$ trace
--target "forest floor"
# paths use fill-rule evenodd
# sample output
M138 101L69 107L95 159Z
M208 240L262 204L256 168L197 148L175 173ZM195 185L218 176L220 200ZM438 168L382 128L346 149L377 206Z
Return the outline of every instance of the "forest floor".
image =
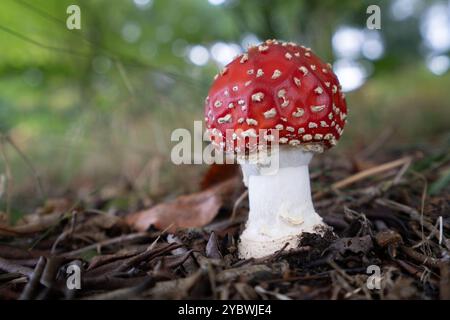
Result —
M450 208L449 175L450 157L445 146L407 154L388 149L367 161L357 161L323 155L313 165L311 174L315 207L334 232L327 232L324 237L310 234L305 235L296 249L284 250L260 259L239 260L237 253L237 242L248 213L248 201L240 178L232 176L218 183L211 178L202 191L156 207L159 213L147 210L137 213L106 210L113 197L104 194L83 199L49 199L46 204L14 225L0 224L0 299L450 299ZM202 227L176 228L198 222L206 226ZM76 280L77 270L81 271L80 284ZM82 288L73 290L79 284Z

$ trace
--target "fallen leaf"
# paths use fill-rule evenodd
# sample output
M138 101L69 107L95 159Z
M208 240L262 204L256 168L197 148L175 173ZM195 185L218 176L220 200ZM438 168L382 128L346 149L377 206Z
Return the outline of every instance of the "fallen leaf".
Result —
M32 218L31 222L29 222L17 225L16 226L0 225L0 236L26 236L30 234L37 233L43 231L59 222L63 219L64 214L59 212L48 214L38 217L37 215Z
M201 182L201 190L205 190L221 182L231 178L239 175L239 165L235 164L212 164L208 169Z
M204 226L212 221L215 217L224 203L235 193L235 189L241 189L241 183L239 178L235 177L220 183L204 191L187 195L181 196L170 202L159 204L147 210L142 211L126 216L125 221L133 228L139 231L146 231L152 226L158 229L163 230L167 229L172 232L179 228L191 228Z

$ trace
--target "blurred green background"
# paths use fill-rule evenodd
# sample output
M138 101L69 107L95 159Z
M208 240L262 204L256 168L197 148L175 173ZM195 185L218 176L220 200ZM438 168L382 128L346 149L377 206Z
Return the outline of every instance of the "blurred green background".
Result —
M193 131L193 120L203 120L203 100L214 75L227 63L248 46L269 38L277 38L310 46L322 58L332 63L346 93L349 110L349 122L341 143L330 154L353 156L360 154L371 160L370 146L380 143L393 152L380 158L390 160L403 153L425 152L432 145L450 147L450 57L450 1L400 0L385 1L215 0L69 0L2 0L0 14L0 129L2 136L0 167L0 210L21 214L48 198L70 195L86 198L97 192L112 196L123 194L119 190L133 190L142 204L148 205L157 198L196 190L205 166L176 166L170 163L171 132L180 126ZM366 29L367 7L376 3L381 9L381 30ZM67 30L67 6L77 4L81 10L81 30Z

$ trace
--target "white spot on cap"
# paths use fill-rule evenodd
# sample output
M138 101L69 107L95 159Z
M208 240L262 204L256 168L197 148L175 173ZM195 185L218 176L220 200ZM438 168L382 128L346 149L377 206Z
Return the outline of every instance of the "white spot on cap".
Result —
M313 135L307 134L302 137L303 141L308 141L312 140L313 137L311 136Z
M246 130L241 133L241 136L246 137L257 137L255 129L251 128Z
M262 69L258 69L256 75L256 77L260 77L264 75L264 73Z
M331 82L326 82L324 83L327 88L329 88L331 84L329 83Z
M292 55L288 52L285 54L285 58L289 60L293 59L292 58Z
M287 143L288 142L288 138L284 137L283 137L279 139L279 142L283 144Z
M303 74L305 77L308 73L308 69L304 66L300 66L302 67L299 67L299 69Z
M296 146L300 144L300 141L295 139L294 139L290 141L289 140L289 144L293 146Z
M301 86L301 80L296 77L292 78L294 79L294 82L296 86Z
M259 47L258 45L258 50L261 52L267 51L269 48L269 47L264 45L260 45Z
M258 123L255 119L249 118L247 118L246 121L248 125L258 125Z
M291 132L295 132L295 128L288 126L286 128L287 131Z
M237 92L238 90L238 86L233 86L232 89L232 91Z
M284 125L282 124L277 124L275 127L275 129L279 130L283 130L284 129Z
M327 123L324 121L320 121L320 126L323 127L329 127Z
M216 119L218 120L216 121L220 124L226 123L230 123L232 119L231 113L224 116L224 117Z
M240 61L240 63L245 63L248 59L248 54L246 53L244 53L241 58Z
M274 69L273 75L272 73L271 79L276 79L280 77L282 73L281 72L280 70L276 69L275 71Z
M298 109L294 112L292 114L293 117L302 117L304 114L304 109L302 108L296 108Z
M218 108L222 106L222 102L218 100L216 101L215 101L214 105L217 109Z
M286 90L285 89L280 89L277 93L277 95L280 99L281 98L285 97L286 93Z
M324 137L325 140L329 140L334 139L334 138L333 134L329 133L327 133Z
M252 82L250 79L249 81L245 82L244 86L246 86L246 87L250 85Z
M302 127L298 129L298 134L303 134L305 131L306 130Z
M247 74L250 75L254 74L254 69L249 69L248 71L247 69Z
M240 124L241 124L245 121L243 117L240 118L236 121Z
M252 101L256 102L260 102L262 101L264 97L264 93L260 92L258 92L254 94L251 97Z
M290 104L290 103L291 102L283 97L283 102L281 103L281 107L285 108L286 107Z
M319 86L315 88L314 91L314 92L318 94L322 94L323 92L323 91L322 87Z
M322 140L323 136L322 134L315 134L314 137L315 140Z
M307 51L307 53L306 51L304 55L307 57L310 57L311 56L310 52Z
M315 112L320 112L324 110L326 106L327 105L319 105L315 106L312 106L310 107L311 111L317 113Z
M317 128L318 127L316 123L314 122L309 122L308 126L310 129L315 128Z
M263 113L264 117L267 119L275 117L277 113L275 108L271 108L271 109Z

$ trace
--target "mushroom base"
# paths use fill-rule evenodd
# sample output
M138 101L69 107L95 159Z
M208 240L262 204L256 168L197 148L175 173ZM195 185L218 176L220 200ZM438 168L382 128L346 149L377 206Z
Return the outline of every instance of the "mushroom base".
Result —
M303 233L316 233L322 236L326 231L329 227L322 223L316 225L309 231L305 230L297 234L275 239L255 238L248 234L243 233L241 236L240 241L238 246L239 256L240 259L260 258L267 256L276 252L282 249L287 250L294 249L298 247Z

